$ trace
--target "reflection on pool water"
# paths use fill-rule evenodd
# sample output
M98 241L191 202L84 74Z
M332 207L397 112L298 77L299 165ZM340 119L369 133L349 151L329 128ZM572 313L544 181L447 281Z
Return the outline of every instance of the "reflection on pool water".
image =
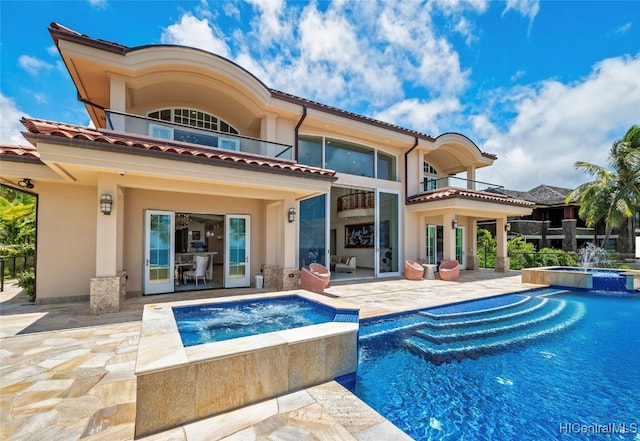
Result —
M610 439L603 434L614 432L614 438L640 440L640 401L637 394L640 374L640 296L632 293L567 290L546 297L553 289L505 296L431 310L426 314L414 314L387 320L361 324L358 373L353 388L358 396L416 440L488 440ZM468 312L478 308L488 310L478 314Z

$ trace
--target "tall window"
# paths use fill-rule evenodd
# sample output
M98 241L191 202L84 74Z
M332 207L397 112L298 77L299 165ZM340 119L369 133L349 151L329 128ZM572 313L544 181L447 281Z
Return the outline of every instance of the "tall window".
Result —
M148 113L148 117L204 129L217 131L234 134L239 134L239 132L227 122L211 114L194 109L186 108L167 108Z
M318 263L326 266L326 253L327 249L325 235L327 217L326 212L326 195L323 194L318 196L300 201L299 214L299 269L312 263Z
M423 191L429 191L437 189L438 181L438 172L436 168L428 162L424 161L423 164Z

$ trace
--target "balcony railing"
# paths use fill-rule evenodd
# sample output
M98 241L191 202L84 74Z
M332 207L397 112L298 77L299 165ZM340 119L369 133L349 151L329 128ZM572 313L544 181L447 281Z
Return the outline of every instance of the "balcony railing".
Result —
M427 192L447 187L454 187L500 194L504 195L504 186L497 185L479 181L468 180L454 176L449 176L441 178L424 178L422 184L423 192Z
M293 156L293 146L228 133L198 128L181 124L108 110L106 114L107 128L116 131L158 138L165 140L184 142L206 147L237 151L249 154L255 154L274 158L291 160Z
M337 212L349 210L360 209L371 209L375 208L375 196L374 192L358 192L339 197L337 201Z

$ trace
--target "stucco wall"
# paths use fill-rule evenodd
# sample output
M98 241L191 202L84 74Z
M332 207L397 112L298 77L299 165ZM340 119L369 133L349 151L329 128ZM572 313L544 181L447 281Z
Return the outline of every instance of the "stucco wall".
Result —
M42 183L37 188L39 194L37 242L37 302L46 302L58 297L89 296L89 278L95 277L96 257L96 217L98 213L98 198L96 188L92 187Z

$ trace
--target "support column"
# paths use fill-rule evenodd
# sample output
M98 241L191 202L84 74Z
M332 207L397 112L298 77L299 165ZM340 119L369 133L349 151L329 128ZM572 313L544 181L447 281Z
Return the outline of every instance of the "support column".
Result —
M121 197L117 184L111 179L99 177L96 198L97 215L96 260L96 277L90 280L90 311L93 315L119 311L120 307L122 278L127 276L118 267L118 245L119 241L118 232L118 220L123 218L118 214L121 209ZM110 195L112 202L110 214L105 214L101 211L100 202L102 195Z
M450 260L455 259L455 231L452 226L453 221L455 218L455 213L445 213L443 216L443 260Z
M124 78L114 75L110 75L110 94L109 109L112 110L122 112L126 112L126 83ZM106 128L121 131L125 131L125 116L121 115L111 114L110 120L111 126Z
M496 272L508 272L510 269L510 263L507 248L507 232L504 230L507 223L507 218L498 218L496 221L496 255L494 267Z
M297 254L299 215L299 203L292 197L267 206L267 225L265 233L267 237L267 261L264 267L264 287L279 290L291 290L299 288L299 272L296 258ZM295 211L295 218L294 222L289 222L289 211L292 207ZM269 251L269 244L273 245L272 251Z
M475 190L476 171L476 167L472 165L468 167L467 168L467 189L474 190Z
M471 270L475 270L479 269L479 262L477 246L477 219L469 219L467 237L465 238L467 244L466 269Z
M577 239L576 235L577 221L576 219L562 219L563 239L563 251L577 251Z

